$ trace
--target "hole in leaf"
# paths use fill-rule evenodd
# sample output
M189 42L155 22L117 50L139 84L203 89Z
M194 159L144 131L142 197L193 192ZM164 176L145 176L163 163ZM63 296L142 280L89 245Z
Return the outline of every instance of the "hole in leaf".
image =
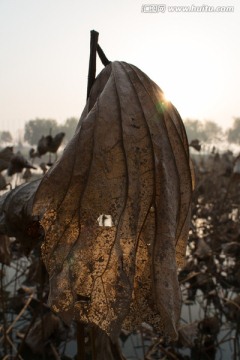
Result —
M110 227L114 225L113 223L112 216L110 215L101 214L98 218L97 221L100 227L101 226L106 227Z
M91 301L91 297L89 296L88 296L77 294L77 302L80 303L89 303Z

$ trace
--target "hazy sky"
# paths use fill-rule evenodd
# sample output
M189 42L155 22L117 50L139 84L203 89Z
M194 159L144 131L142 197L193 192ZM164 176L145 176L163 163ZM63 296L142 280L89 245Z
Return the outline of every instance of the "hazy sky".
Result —
M189 118L214 120L224 127L231 126L232 118L240 115L240 0L211 0L201 1L175 0L155 2L138 0L122 0L117 2L112 0L91 1L69 0L0 0L0 118L1 130L10 130L14 132L24 127L25 122L36 117L51 118L62 121L71 116L79 117L85 104L88 72L90 30L94 29L99 32L99 43L110 60L122 60L136 65L155 81L178 109L183 118ZM171 12L167 6L234 6L234 12ZM142 12L142 4L166 4L165 12L153 13ZM103 67L98 62L98 72Z

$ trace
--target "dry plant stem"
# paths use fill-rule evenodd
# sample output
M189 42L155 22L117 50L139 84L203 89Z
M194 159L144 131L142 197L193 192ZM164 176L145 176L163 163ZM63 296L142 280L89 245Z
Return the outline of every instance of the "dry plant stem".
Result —
M156 342L152 344L149 348L146 354L144 359L147 360L152 360L152 355L157 351L158 347L158 342Z
M36 320L37 314L37 312L33 317L25 333L21 343L18 348L18 350L14 359L15 360L17 360L19 355L21 352L25 343L25 341L30 330L34 324Z
M14 353L17 353L17 349L7 334L6 340L7 338L7 342L10 344L11 348L16 352ZM17 358L17 359L21 360L25 360L20 356L22 355L18 355Z
M99 33L93 30L91 31L90 48L90 54L89 65L88 80L87 95L87 99L88 99L92 86L95 80L96 70L96 54L98 41L98 37Z
M169 359L178 360L178 357L173 354L167 350L162 346L159 344L159 347L162 352L166 355L167 355L167 356Z
M16 268L11 262L11 268L16 271L15 272L16 276L12 279L11 279L7 282L6 282L4 286L6 287L4 288L6 288L13 283L14 283L14 295L16 294L16 290L17 280L19 280L26 272L26 268L22 267L21 269L19 266L19 262L17 262Z
M77 360L85 360L85 338L84 333L85 325L83 323L79 322L77 322Z
M50 343L50 347L56 360L61 360L61 359L55 347L52 343Z
M98 43L97 48L97 52L100 59L103 65L106 66L109 64L110 64L110 62L107 58L103 51L99 45Z
M12 323L8 328L7 330L7 334L9 334L9 333L12 329L16 323L23 314L27 308L30 303L32 299L33 295L31 295L22 309L16 317Z
M240 310L240 307L236 302L225 297L220 297L219 295L220 298L226 302L231 304L235 306L236 306L237 309Z

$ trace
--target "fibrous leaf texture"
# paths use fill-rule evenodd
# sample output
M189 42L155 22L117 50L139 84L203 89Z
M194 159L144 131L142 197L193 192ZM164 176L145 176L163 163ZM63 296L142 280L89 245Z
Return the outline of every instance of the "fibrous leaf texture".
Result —
M189 221L189 212L192 188L189 162L188 143L182 121L177 111L171 103L167 103L160 88L146 75L135 66L122 62L112 62L104 68L95 81L75 134L59 160L44 177L35 195L33 213L42 217L41 223L45 230L45 240L42 247L42 256L50 277L50 288L49 301L54 311L67 321L73 319L96 325L108 333L115 340L122 327L131 330L144 321L151 324L170 338L176 338L180 307L180 296L177 278L177 266L183 264Z
M9 236L15 236L21 243L22 247L27 254L40 242L41 234L40 228L38 222L32 218L32 201L37 188L38 188L40 181L39 179L28 183L22 184L11 191L6 193L0 197L0 234L5 234Z

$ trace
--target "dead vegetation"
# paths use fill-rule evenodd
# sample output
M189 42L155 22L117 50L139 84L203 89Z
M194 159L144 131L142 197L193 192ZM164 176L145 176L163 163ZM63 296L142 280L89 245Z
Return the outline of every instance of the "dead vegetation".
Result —
M215 153L208 156L201 156L195 164L196 174L196 188L194 194L192 208L192 221L189 239L186 265L179 271L179 281L181 285L183 303L178 342L168 343L154 331L150 324L143 324L134 334L122 330L120 340L122 351L128 359L212 359L229 358L238 359L240 354L239 322L240 316L240 268L239 264L240 242L239 213L240 195L239 177L237 159L230 152L222 155ZM0 339L1 359L73 359L76 354L76 326L72 323L69 327L55 314L53 314L47 304L49 289L48 276L39 255L39 245L38 241L26 250L30 254L28 258L23 255L21 240L1 234L0 246L1 280L0 310L1 334ZM94 359L99 359L94 352L93 329L86 327L84 338L86 353ZM39 233L32 224L28 231ZM101 338L106 350L109 345Z
M0 198L1 267L0 302L0 331L1 355L3 359L75 359L79 360L168 359L219 359L223 353L236 360L240 355L239 331L240 307L239 293L240 275L238 256L240 252L239 207L240 194L239 181L239 159L229 152L221 155L214 150L209 156L202 156L195 166L190 165L187 139L182 121L177 111L171 103L165 104L161 89L136 67L127 63L106 61L95 37L92 54L100 53L106 64L105 68L96 79L94 74L87 103L74 136L66 148L63 155L48 171L42 166L45 175L41 181L36 180L22 184ZM191 200L192 204L192 216L186 263L183 261L189 228ZM201 144L195 139L188 145L200 152ZM25 162L17 174L32 167ZM196 191L192 199L192 186ZM196 181L192 176L194 166Z

